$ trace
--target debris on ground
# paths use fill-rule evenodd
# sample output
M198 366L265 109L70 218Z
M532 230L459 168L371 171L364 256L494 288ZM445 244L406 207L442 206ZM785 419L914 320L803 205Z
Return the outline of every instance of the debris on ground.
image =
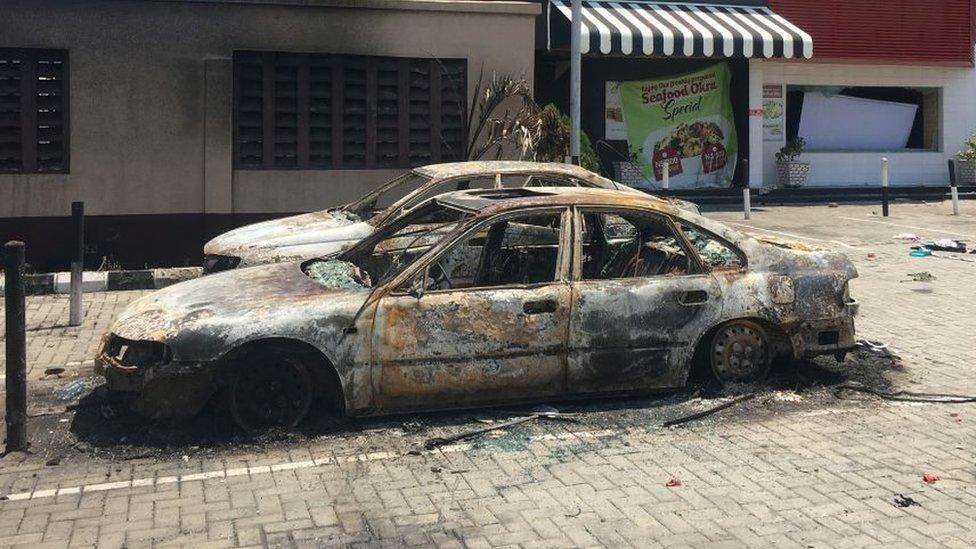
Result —
M61 367L52 367L44 369L44 375L46 376L63 374L65 372L65 368Z
M100 378L94 376L89 378L76 380L64 386L57 388L54 392L56 397L63 402L68 402L77 400L92 389L101 382Z
M901 233L893 236L894 239L914 242L918 242L923 239L918 235L913 233Z
M939 251L959 253L966 253L967 247L965 243L961 241L952 239L939 239L934 241L925 241L921 243L922 247L926 248L932 251Z
M518 425L541 418L547 418L553 414L546 415L535 414L523 417L483 427L480 427L444 437L434 437L426 440L423 444L424 448L428 450L434 449L451 443L469 439L489 433Z
M679 479L673 478L671 479L665 483L665 486L670 488L681 487L682 483Z
M957 423L961 423L962 419L961 414L957 413L953 412L955 413L949 413L950 417L954 418Z
M932 484L939 480L941 478L937 474L929 472L925 472L922 478L925 483Z
M751 393L733 399L719 405L700 412L663 422L663 427L671 427L687 423L698 420L733 406L752 399L756 397L756 393Z
M896 494L894 500L894 504L898 507L904 508L912 506L921 506L920 503L909 496L907 496L900 494Z
M925 248L919 247L913 247L910 252L909 255L913 257L926 257L931 256L931 251Z
M925 271L920 272L909 273L906 275L910 278L899 282L933 282L937 278L929 272Z

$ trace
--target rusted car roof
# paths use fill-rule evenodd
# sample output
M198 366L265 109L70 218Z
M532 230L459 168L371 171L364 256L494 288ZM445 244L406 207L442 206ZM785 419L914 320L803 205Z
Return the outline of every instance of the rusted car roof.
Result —
M433 178L442 178L469 175L490 174L539 174L543 172L551 174L571 176L583 180L594 182L598 182L604 186L616 186L622 188L627 188L577 165L551 162L511 161L469 161L428 165L414 169L413 172Z
M644 194L623 193L609 189L574 187L524 187L511 189L475 190L455 191L438 196L435 200L439 203L455 208L486 215L491 215L508 210L535 207L578 205L582 204L604 206L638 206L674 214L680 210L665 200Z

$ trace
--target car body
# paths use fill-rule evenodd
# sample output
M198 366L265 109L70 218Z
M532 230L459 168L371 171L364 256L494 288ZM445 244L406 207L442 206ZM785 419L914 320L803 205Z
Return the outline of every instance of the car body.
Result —
M336 208L301 214L247 225L224 233L207 242L204 247L204 272L209 273L241 267L277 262L326 256L354 243L370 234L378 227L410 208L437 194L457 189L526 186L576 186L637 191L577 166L565 164L512 161L478 161L437 164L416 168L401 175L352 203ZM697 212L697 205L682 200L672 199L677 206Z
M273 264L224 272L168 287L133 302L117 319L100 348L95 365L111 389L133 393L136 411L155 417L192 415L233 379L248 378L251 367L267 372L250 386L267 387L268 365L288 355L288 367L304 362L296 375L332 397L338 409L353 417L427 409L447 409L661 390L683 386L702 352L722 381L760 377L777 354L793 358L843 353L855 346L853 318L858 304L848 296L848 281L858 275L850 261L840 253L761 241L649 195L583 188L526 188L454 192L434 197L333 258Z

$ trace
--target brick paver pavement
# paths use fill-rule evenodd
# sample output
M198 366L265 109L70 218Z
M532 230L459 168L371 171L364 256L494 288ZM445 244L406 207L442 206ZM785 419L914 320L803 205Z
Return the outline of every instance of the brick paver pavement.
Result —
M0 492L11 498L0 502L0 544L38 547L190 545L199 546L441 546L464 547L535 546L948 546L976 546L975 406L836 400L817 390L770 392L753 404L683 428L663 429L659 420L672 401L648 399L635 408L593 405L579 423L537 422L474 442L410 456L411 444L429 435L456 432L449 415L418 416L430 428L416 432L409 417L384 422L354 422L342 432L319 430L276 443L210 448L183 447L174 458L124 460L79 452L47 467L42 456L9 455L0 462ZM976 215L949 217L947 204L894 204L891 218L881 219L866 206L766 208L746 223L735 211L712 214L715 218L748 225L747 230L834 246L850 255L862 274L851 290L861 302L860 336L889 343L902 355L902 367L879 372L897 389L976 394L971 301L976 263L942 258L909 258L908 245L891 237L901 232L976 240ZM62 328L31 331L32 357L52 347L47 364L77 360L90 352L93 334L62 332ZM92 295L92 308L106 319L130 293ZM922 271L936 275L931 283L905 282L908 273ZM57 324L68 314L63 310L31 316ZM33 298L34 311L59 298ZM940 476L932 485L921 480L925 471ZM897 494L917 503L903 507L895 504ZM965 202L964 212L976 211L975 203ZM680 479L681 486L665 486L670 479Z

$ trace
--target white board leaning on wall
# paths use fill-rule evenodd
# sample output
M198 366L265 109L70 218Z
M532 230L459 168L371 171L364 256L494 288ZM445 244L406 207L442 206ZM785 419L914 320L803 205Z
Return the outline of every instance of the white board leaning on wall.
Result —
M837 151L895 151L905 149L913 126L918 105L837 95L827 95L820 92L805 92L798 135L806 141L806 149L810 151L824 150Z

